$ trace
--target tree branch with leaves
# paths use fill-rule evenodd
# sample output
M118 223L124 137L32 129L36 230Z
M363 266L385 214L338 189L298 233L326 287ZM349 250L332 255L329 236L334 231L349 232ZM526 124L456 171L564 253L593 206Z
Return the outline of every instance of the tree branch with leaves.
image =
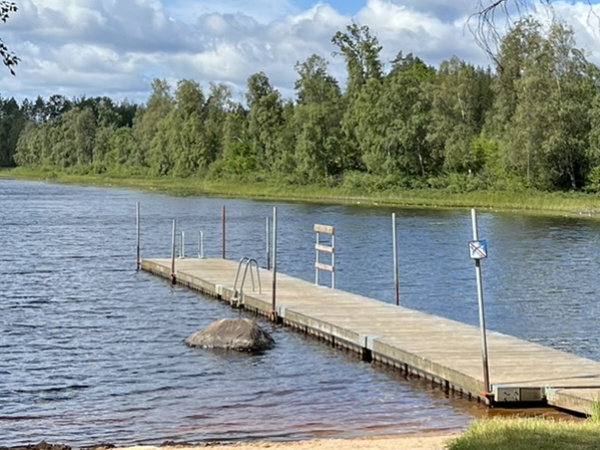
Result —
M12 52L8 48L2 39L0 37L0 58L2 59L2 63L8 68L12 75L15 75L14 67L19 63L20 59ZM10 16L10 14L16 12L18 9L16 3L2 0L0 2L0 20L5 23L6 23Z
M502 41L504 33L499 29L500 21L504 21L507 29L511 28L517 20L527 13L532 7L536 3L544 7L552 14L552 0L477 0L476 12L471 15L468 23L468 27L471 31L480 47L495 61L499 43Z

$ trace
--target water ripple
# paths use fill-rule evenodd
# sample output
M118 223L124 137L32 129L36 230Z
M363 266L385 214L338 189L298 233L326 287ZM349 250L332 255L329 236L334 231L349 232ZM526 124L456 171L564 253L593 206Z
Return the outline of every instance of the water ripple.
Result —
M256 439L284 440L320 436L346 436L461 429L476 415L485 414L483 409L464 400L448 398L427 384L384 371L290 331L262 322L274 336L278 346L262 356L217 354L186 348L182 339L215 320L240 315L227 306L135 271L135 201L142 201L142 252L145 257L170 255L170 219L176 216L190 236L203 229L207 257L220 255L220 199L185 199L129 191L0 180L0 259L4 276L0 280L0 349L2 356L0 395L1 445L21 445L42 440L80 446L103 442L156 444L166 440L193 441ZM282 206L281 270L304 279L312 279L313 241L312 224L318 221L340 225L338 282L342 287L393 301L393 290L386 275L389 250L384 244L369 250L371 260L383 263L356 266L370 244L385 242L388 236L387 211L299 204ZM471 265L463 264L469 217L453 212L405 212L401 242L415 241L414 232L431 233L416 239L436 244L432 251L449 252L450 257L423 253L421 245L405 249L406 265L401 295L405 305L465 321L476 322L476 312L469 306L473 299L463 293L472 288ZM497 280L508 279L493 292L490 321L498 328L518 326L518 331L537 330L528 336L557 347L598 357L599 339L568 335L551 340L538 323L548 318L540 313L539 285L515 294L515 283L527 273L516 266L497 275ZM231 258L264 254L264 217L270 213L273 203L227 200L230 221L228 252ZM561 283L552 283L553 269L541 264L535 266L539 277L556 292L544 294L550 307L559 296L567 307L559 320L573 321L587 314L597 317L584 298L564 298L570 288ZM577 231L565 237L561 224L536 236L535 227L527 239L559 239L556 258L561 258L571 242L587 242ZM580 283L585 296L598 296L597 283ZM581 254L568 265L584 266L589 257ZM513 321L499 320L507 310L520 317ZM498 224L489 218L481 220L485 231ZM523 258L522 249L506 248L517 258ZM466 233L451 234L466 224ZM432 273L431 260L441 271ZM554 323L543 326L558 330Z

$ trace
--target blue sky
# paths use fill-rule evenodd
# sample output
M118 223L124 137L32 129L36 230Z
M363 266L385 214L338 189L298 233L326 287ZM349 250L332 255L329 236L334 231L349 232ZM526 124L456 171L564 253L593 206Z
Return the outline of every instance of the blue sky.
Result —
M365 6L366 1L352 0L342 1L344 0L335 0L328 2L334 9L343 14L352 16L356 15L361 8ZM305 0L296 0L292 2L299 10L304 10L308 9L313 6L317 2Z
M354 15L365 5L366 1L350 0L334 0L334 1L327 2L335 9L343 14L350 15ZM316 2L304 0L297 0L293 2L299 9L307 9L313 6Z
M383 46L381 57L384 63L391 61L399 51L412 52L434 66L453 55L477 65L489 65L490 61L465 26L476 5L476 0L333 0L318 2L305 0L114 0L16 0L20 10L5 24L0 23L0 37L21 59L15 78L6 70L0 70L0 96L20 99L59 94L69 97L107 95L117 100L127 99L142 102L148 97L152 77L165 78L173 88L180 79L194 79L206 88L212 82L230 85L235 97L241 98L248 76L260 71L265 72L274 86L286 97L294 97L293 87L296 76L294 65L315 53L330 61L329 71L343 84L345 76L343 60L332 56L331 36L352 22L368 26ZM587 51L591 60L600 64L600 20L591 14L587 0L575 1L553 1L555 12L574 27L579 45ZM529 0L532 13L543 17L547 14L539 7L540 1ZM596 13L600 18L600 7L596 7Z

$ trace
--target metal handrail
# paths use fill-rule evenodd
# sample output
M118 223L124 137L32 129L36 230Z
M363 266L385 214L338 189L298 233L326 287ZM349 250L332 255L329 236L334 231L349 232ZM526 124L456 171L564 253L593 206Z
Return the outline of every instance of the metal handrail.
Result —
M239 277L240 271L243 264L248 262L250 258L246 257L244 257L239 260L233 287L234 291L234 297L237 292L237 284Z
M243 289L248 270L250 267L250 274L252 285L252 291L255 292L255 286L254 275L252 270L252 266L256 267L256 271L258 283L258 293L261 294L262 292L262 288L260 278L260 274L258 262L254 259L243 257L239 261L233 288L234 292L234 298L237 298L243 294ZM245 265L240 287L238 292L237 286L242 265Z
M254 278L252 270L253 264L256 269L257 278L258 282L258 293L262 295L262 290L259 272L259 267L258 262L254 259L250 259L247 263L244 272L240 288L240 294L243 293L243 288L247 272L250 267L250 273L252 284L252 290L254 293L255 289Z

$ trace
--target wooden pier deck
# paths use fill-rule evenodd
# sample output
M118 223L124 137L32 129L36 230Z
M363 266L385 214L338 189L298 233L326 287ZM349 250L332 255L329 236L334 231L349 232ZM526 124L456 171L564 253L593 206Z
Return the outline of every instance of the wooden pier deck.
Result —
M414 373L435 381L444 389L452 390L500 405L510 403L544 403L577 413L589 414L594 401L600 400L600 363L499 333L488 331L488 340L491 396L485 396L483 379L480 332L478 328L448 319L385 303L362 296L321 286L283 274L277 273L277 315L284 324L358 352L366 359L390 365L408 373ZM240 306L257 314L269 315L272 309L272 273L260 268L262 292L252 291L248 275L243 293L236 297L233 292L238 263L222 259L177 259L175 275L177 283L232 303L237 301ZM167 279L171 278L171 259L148 259L141 262L142 269Z

